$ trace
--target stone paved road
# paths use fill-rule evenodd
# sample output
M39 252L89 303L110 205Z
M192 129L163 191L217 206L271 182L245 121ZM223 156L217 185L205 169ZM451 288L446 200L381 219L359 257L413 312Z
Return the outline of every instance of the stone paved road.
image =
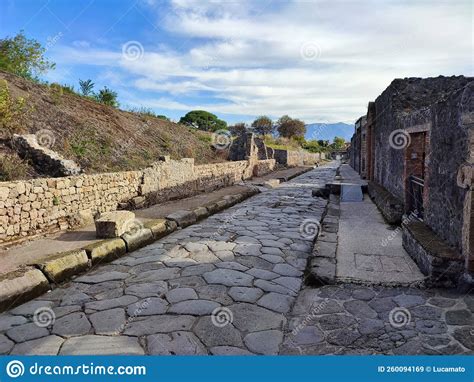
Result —
M328 201L310 196L314 185L323 185L335 176L335 163L300 176L278 188L267 191L193 226L177 232L144 248L77 278L72 282L0 316L0 354L258 354L279 354L287 324L287 318L301 287L306 260L312 249L312 230L320 219Z
M72 282L0 316L0 354L349 354L383 353L388 354L427 354L474 353L473 296L448 291L401 288L367 287L352 284L315 288L302 286L302 273L312 246L311 229L321 216L328 201L311 197L311 188L333 178L335 170L334 165L309 172L280 187L258 195L198 224L177 232L153 244L76 279Z

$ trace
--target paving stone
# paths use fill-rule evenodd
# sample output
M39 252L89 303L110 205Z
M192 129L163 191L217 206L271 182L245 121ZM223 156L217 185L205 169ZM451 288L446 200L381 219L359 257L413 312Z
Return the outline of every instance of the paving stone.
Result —
M243 345L240 332L232 325L233 316L232 315L232 310L230 310L231 317L227 316L228 320L221 324L217 320L215 324L211 317L201 317L194 328L194 332L202 341L207 347L222 346L234 346L239 347Z
M244 256L261 256L261 248L262 248L258 241L259 240L254 239L256 244L248 243L244 244L240 244L235 247L233 251L236 254Z
M298 292L300 289L302 282L303 281L299 278L289 277L279 277L277 278L272 280L273 282L283 286L294 292Z
M90 284L101 283L106 281L119 280L123 280L130 276L129 275L128 273L127 273L115 271L110 271L112 272L107 272L96 274L87 274L79 277L74 280L77 282L86 283Z
M280 248L274 247L264 247L262 248L261 249L261 253L268 256L269 254L272 258L276 258L281 260L281 258L283 255L283 253ZM275 261L278 262L280 261Z
M43 301L33 300L19 306L11 310L10 311L11 314L16 315L31 316L39 309L47 308L51 308L54 304L54 302L50 301Z
M132 304L127 307L127 314L132 317L143 316L148 316L153 315L162 314L166 312L168 308L168 302L162 298L156 297L148 297Z
M138 344L138 339L132 337L120 336L114 337L108 336L88 335L86 336L69 338L64 343L60 351L60 355L82 355L86 354L95 355L144 355L144 349Z
M228 293L231 298L235 301L245 302L249 302L251 303L255 302L263 295L263 291L262 290L258 288L242 287L231 287Z
M210 348L210 352L214 355L222 356L226 356L227 355L232 356L255 355L247 350L235 347L229 346L216 346L218 347L214 347Z
M190 288L178 288L171 290L166 293L166 299L171 303L176 303L182 301L189 300L198 299L198 296L194 289Z
M272 280L273 281L261 280L263 279L259 279L255 281L254 285L259 288L265 291L266 292L273 292L282 294L286 294L292 296L296 296L297 292L284 286L278 284Z
M229 269L215 269L217 270L203 274L204 279L209 283L214 284L220 284L228 286L252 286L253 276L247 274L242 272Z
M189 242L184 245L184 247L187 251L191 252L195 252L208 251L209 249L207 245L202 243Z
M180 269L175 267L166 267L168 268L163 268L156 270L152 270L138 275L134 277L129 281L126 282L132 283L130 282L137 283L143 283L160 281L178 278L179 276Z
M357 300L361 300L368 301L375 297L376 294L372 289L368 288L357 288L359 289L355 289L352 293L352 297Z
M427 319L437 319L441 318L442 311L440 308L424 305L426 306L417 306L410 309L410 312L416 317Z
M406 295L402 294L404 295L400 295L393 297L393 301L394 301L401 307L410 308L416 306L421 305L425 303L426 299L421 296L413 295Z
M325 337L323 332L318 328L314 326L304 326L302 329L298 330L295 335L291 334L290 338L293 343L299 346L304 345L312 345L320 343L324 341Z
M56 355L65 339L55 335L51 335L45 337L25 342L15 345L10 354L21 355Z
M358 328L359 332L363 335L372 334L377 332L383 329L384 327L384 323L382 320L367 318L363 319L361 319Z
M455 329L453 335L455 339L459 341L462 345L471 350L474 350L474 326L471 325L466 327L458 328Z
M446 323L449 325L473 325L474 323L474 318L472 314L469 310L455 310L447 311L446 314Z
M244 303L239 303L228 307L233 315L233 324L239 331L249 332L273 329L280 329L286 323L286 319L282 314L273 312L269 310L252 304Z
M284 262L283 258L281 256L268 254L265 254L261 256L261 258L266 260L271 263L275 264Z
M258 300L257 304L261 306L277 312L283 313L287 313L291 309L291 305L294 300L294 298L284 295L277 293L268 293L263 296Z
M253 276L258 279L271 280L276 278L279 277L279 274L269 271L263 269L253 268L245 272Z
M191 332L182 331L178 331L170 334L160 334L152 335L147 337L147 346L149 354L154 355L204 355L208 354L206 349L199 339Z
M443 308L447 308L452 306L456 304L455 300L450 299L441 297L433 297L427 300L429 304L437 306Z
M27 322L27 319L21 316L0 315L0 332L4 332L13 327L16 326L23 324Z
M390 311L396 307L397 307L396 303L389 297L385 297L387 298L376 298L371 301L368 303L370 307L374 310L379 313Z
M227 287L223 285L205 285L198 287L195 289L200 299L208 300L220 303L220 304L227 305L233 303L233 300L229 296L227 292Z
M355 318L351 316L343 314L335 314L333 315L328 315L318 316L315 321L315 322L319 323L320 327L324 330L332 330L344 328L353 325L357 322Z
M62 299L60 305L63 306L73 305L82 304L84 303L92 300L92 297L82 292L75 292L77 293L68 294Z
M136 336L150 335L157 333L168 333L176 331L189 331L193 325L195 317L187 315L162 315L158 316L150 316L145 319L133 320L127 324L124 333L125 335Z
M49 335L49 331L45 328L39 327L34 323L23 324L25 325L16 326L6 332L6 335L11 339L17 343L28 341L34 339L40 338Z
M415 324L416 328L417 331L421 333L428 334L441 334L446 333L447 329L447 325L443 322L426 319L422 319L424 320L417 320Z
M212 264L200 264L196 265L191 265L186 267L181 273L182 277L190 276L201 275L204 273L209 272L215 269L215 266Z
M221 305L213 301L203 300L189 300L187 301L182 301L171 305L169 309L169 313L174 313L196 315L203 315L210 314Z
M187 288L185 287L195 288L206 285L206 283L202 277L198 276L188 276L184 277L181 277L173 279L168 281L170 288Z
M222 261L233 261L235 258L234 253L231 251L214 251L215 255Z
M226 261L224 262L220 262L215 265L219 268L221 268L230 269L244 272L249 269L237 262L231 261Z
M89 319L93 326L96 334L107 335L116 335L120 333L124 329L126 321L124 309L120 308L116 308L95 313L90 315Z
M371 318L373 319L377 317L377 314L366 302L358 300L353 300L351 301L346 301L343 305L347 312L352 314L353 316L362 318Z
M359 338L360 338L360 334L356 331L351 329L344 328L335 330L327 335L326 339L328 343L341 346L347 346L351 344Z
M125 290L125 294L132 295L136 296L140 298L151 297L163 297L168 289L166 281L156 281L158 282L151 283L135 284L128 286Z
M280 344L281 344L283 339L283 335L281 331L277 330L269 330L247 334L244 339L245 344L249 350L256 353L261 354L269 355L278 354Z
M86 316L84 312L76 312L62 317L55 322L52 330L52 334L56 334L64 337L84 335L90 333L91 325Z
M124 307L134 303L139 300L136 296L126 295L123 296L118 298L109 299L98 301L89 302L85 304L85 308L89 310L106 310L118 307Z
M12 341L3 334L0 334L0 355L4 355L9 353L12 349L14 346L14 342Z
M214 252L219 251L231 251L235 248L236 244L235 243L220 241L211 241L213 242L208 242L206 243L210 249Z

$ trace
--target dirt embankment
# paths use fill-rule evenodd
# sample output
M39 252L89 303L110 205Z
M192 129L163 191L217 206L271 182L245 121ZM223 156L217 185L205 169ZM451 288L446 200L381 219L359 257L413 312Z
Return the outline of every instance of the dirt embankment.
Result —
M65 91L60 88L38 84L5 72L0 71L0 81L6 80L11 98L24 97L26 114L17 133L35 133L44 129L51 131L54 138L53 150L58 152L66 158L75 160L88 173L119 171L142 168L157 160L162 155L169 155L174 159L189 157L195 158L196 163L207 163L225 161L225 154L214 150L211 145L211 137L209 133L193 130L185 126L147 115L123 111L100 104L90 99ZM8 150L3 150L3 155L8 155ZM34 176L35 172L29 172L29 177Z

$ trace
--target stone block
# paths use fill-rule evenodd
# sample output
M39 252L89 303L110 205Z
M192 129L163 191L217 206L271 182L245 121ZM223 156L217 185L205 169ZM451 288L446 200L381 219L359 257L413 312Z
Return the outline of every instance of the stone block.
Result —
M49 282L41 271L37 269L29 267L26 267L0 276L0 312L8 309L37 297L46 292L50 289Z
M199 207L195 209L194 208L193 212L196 216L198 221L199 220L203 219L209 216L209 211L204 207Z
M130 226L135 219L135 213L128 211L115 211L111 212L102 213L99 218L95 221L96 231L96 236L99 238L114 238L119 237L129 230Z
M139 228L130 232L126 232L120 237L125 241L128 252L134 251L151 243L155 240L151 229L147 228Z
M172 232L176 230L177 226L176 222L163 219L154 219L156 220L151 220L144 223L144 227L151 230L154 238L156 240L167 235Z
M171 220L176 222L178 226L182 227L182 228L190 225L196 222L197 221L197 217L195 213L191 211L187 210L179 210L167 216L166 219Z
M63 253L60 253L42 260L38 261L35 265L40 268L50 281L55 283L59 283L68 279L72 276L77 275L89 268L88 258L85 250L80 249Z
M111 261L118 258L126 253L126 246L125 241L121 238L116 238L114 239L109 239L97 242L89 245L83 248L86 252L88 256L91 260L93 265L102 262L106 262Z
M145 207L146 202L146 198L143 196L137 196L132 199L132 204L135 209L139 209Z
M263 183L263 186L267 188L274 188L279 186L280 182L280 180L278 179L269 179Z

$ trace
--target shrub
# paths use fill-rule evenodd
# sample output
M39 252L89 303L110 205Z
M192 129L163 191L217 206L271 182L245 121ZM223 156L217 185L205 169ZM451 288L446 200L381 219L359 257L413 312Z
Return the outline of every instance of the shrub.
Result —
M45 72L55 67L55 64L50 62L44 58L45 48L37 41L33 39L27 39L23 31L22 31L15 36L16 37L0 39L0 69L10 72L23 77L32 79Z
M265 116L260 116L252 122L252 127L254 131L258 134L264 135L271 134L274 130L274 126L272 121L269 117Z
M79 78L79 85L81 93L84 96L89 96L93 94L93 89L95 84L93 83L91 79L85 80L80 80Z
M120 106L119 105L118 100L117 102L118 95L116 92L110 89L106 86L104 86L104 88L100 90L96 97L99 102L109 106L116 107Z
M12 98L6 81L1 79L0 84L0 135L4 138L9 138L14 134L22 131L25 123L26 116L29 111L26 105L27 101L24 97L19 97L15 99Z
M29 168L27 162L23 161L19 157L10 155L0 155L0 181L10 181L19 179L23 179L27 176Z

